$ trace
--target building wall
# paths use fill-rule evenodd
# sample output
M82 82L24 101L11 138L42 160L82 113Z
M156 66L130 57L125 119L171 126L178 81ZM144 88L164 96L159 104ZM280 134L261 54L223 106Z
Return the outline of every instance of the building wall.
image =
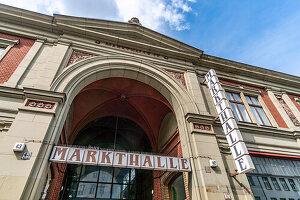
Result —
M0 62L0 163L5 163L0 165L0 199L38 199L41 195L50 167L48 159L53 145L57 144L62 132L74 98L84 87L91 83L101 79L117 77L129 78L145 83L160 92L169 103L176 118L178 135L174 141L172 137L174 126L172 120L162 123L161 130L171 127L161 139L162 143L170 141L172 145L165 147L166 152L191 159L192 172L184 174L186 192L190 199L224 199L224 194L229 194L232 199L253 199L257 191L252 186L252 191L245 174L236 174L236 168L219 120L207 87L203 82L204 76L210 68L215 69L223 84L225 90L239 93L243 99L246 109L253 121L249 123L243 122L238 123L248 149L253 152L267 152L275 154L300 156L300 142L299 115L300 78L206 55L200 51L137 25L99 20L93 21L57 16L52 23L52 17L24 11L16 17L11 17L18 9L4 6L0 6L3 12L1 20L6 25L0 28L0 38L16 38L20 40L19 44L12 47L8 53ZM244 98L245 94L256 96L271 123L271 127L259 125ZM144 43L129 40L125 34L114 38L112 33L108 35L85 29L84 34L75 26L81 26L81 23L88 23L105 31L107 26L120 31L125 30L127 34L136 34ZM48 199L57 199L62 177L54 168L53 178L46 195ZM168 175L156 181L156 199L161 199L167 192ZM22 154L13 152L12 148L17 141L26 143L26 151L32 153L30 160L21 160ZM216 160L219 167L211 168L208 160ZM287 162L295 162L286 157ZM62 25L69 22L72 26ZM164 149L164 143L159 146ZM58 20L62 24L55 24Z

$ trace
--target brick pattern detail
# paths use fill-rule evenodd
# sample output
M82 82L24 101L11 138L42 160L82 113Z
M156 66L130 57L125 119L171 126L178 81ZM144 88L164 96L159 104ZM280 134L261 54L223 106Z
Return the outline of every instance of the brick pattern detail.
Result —
M97 56L98 55L88 53L75 50L74 50L71 55L69 59L68 63L66 67L68 67L70 65L85 59Z
M55 104L56 103L41 101L29 99L26 103L25 106L40 108L44 109L48 109L50 110L54 108Z
M68 164L62 163L58 164L56 163L52 163L54 175L54 177L51 181L51 183L47 193L46 200L57 200L59 197L60 192L64 176L64 173L66 169L67 165Z
M184 75L183 73L177 72L166 70L171 76L179 81L182 85L186 87L186 84L185 80Z
M293 113L292 111L286 103L282 98L281 96L277 95L276 97L283 108L291 120L295 126L300 126L300 122L298 121L296 117Z
M288 127L284 120L280 114L270 98L267 94L267 93L264 89L250 86L241 84L239 84L227 81L221 80L219 80L223 83L236 86L241 86L245 88L251 89L258 90L261 92L261 96L264 102L268 108L273 117L277 123L279 127L284 128L288 128Z
M34 43L35 41L31 39L6 34L2 33L0 33L0 37L8 39L18 39L20 40L19 44L13 46L5 56L0 62L0 84L4 83L4 82L8 81L11 76L23 59L30 49Z

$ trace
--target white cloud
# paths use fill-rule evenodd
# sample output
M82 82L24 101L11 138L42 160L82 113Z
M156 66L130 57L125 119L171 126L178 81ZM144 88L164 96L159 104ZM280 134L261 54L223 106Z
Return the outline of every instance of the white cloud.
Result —
M126 22L133 17L138 17L142 24L144 26L155 30L164 32L166 28L179 31L189 29L190 25L186 20L186 14L191 12L192 8L189 4L196 2L196 0L122 0L104 0L100 1L90 0L85 1L69 0L10 0L9 2L6 0L0 0L0 3L7 4L12 6L21 8L50 15L54 13L84 17L115 20Z
M170 1L156 0L126 0L128 1L120 0L115 0L119 10L119 15L122 20L125 21L129 20L132 17L138 17L143 26L148 27L155 30L163 31L166 24L172 29L179 31L191 28L188 22L186 22L185 15L187 12L191 12L192 8L188 5L188 1L184 0L174 0Z
M11 1L4 0L0 0L0 4L1 3L24 9L33 11L38 12L42 12L46 14L51 14L55 12L58 13L65 13L65 8L64 4L62 0L9 0Z

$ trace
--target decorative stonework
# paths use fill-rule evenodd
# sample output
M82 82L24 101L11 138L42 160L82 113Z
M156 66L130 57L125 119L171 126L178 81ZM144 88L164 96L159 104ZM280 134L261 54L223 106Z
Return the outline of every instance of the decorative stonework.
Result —
M298 103L296 104L300 105L300 98L295 97L294 100Z
M212 129L211 125L204 124L194 123L193 124L194 129L196 129L206 131L212 131Z
M179 72L176 72L167 70L165 71L169 72L170 76L171 74L172 76L173 77L179 81L182 85L186 87L186 82L185 81L184 74Z
M52 109L54 108L55 104L56 103L41 101L29 99L26 103L25 106L38 108L51 110Z
M66 67L67 67L72 64L73 64L82 60L84 60L91 57L95 57L97 55L86 53L87 52L83 52L75 50L74 50L71 55L68 63Z
M300 123L295 116L289 107L286 103L282 98L282 97L277 95L276 97L283 108L291 120L295 126L300 126Z

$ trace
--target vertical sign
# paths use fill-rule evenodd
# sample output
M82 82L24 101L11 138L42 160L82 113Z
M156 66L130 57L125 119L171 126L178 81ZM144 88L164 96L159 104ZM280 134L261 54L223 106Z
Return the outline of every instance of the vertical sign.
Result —
M255 169L254 165L249 154L246 146L244 142L241 134L239 130L232 111L228 101L216 74L215 70L210 69L208 73L205 75L205 79L210 92L218 114L225 134L237 168L239 173L245 173L254 169Z

